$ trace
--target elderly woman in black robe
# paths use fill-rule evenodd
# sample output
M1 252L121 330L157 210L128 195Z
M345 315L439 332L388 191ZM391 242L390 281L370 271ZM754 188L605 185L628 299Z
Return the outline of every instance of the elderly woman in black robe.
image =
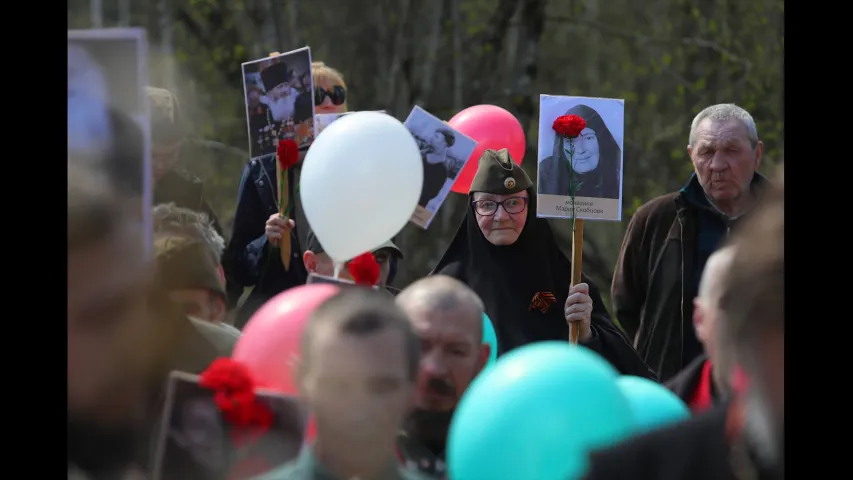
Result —
M623 333L611 321L596 287L585 275L582 282L570 288L571 264L559 248L546 221L535 217L536 196L533 184L522 168L514 163L506 149L498 151L486 149L480 159L478 169L469 191L469 210L449 247L433 272L457 278L475 290L484 303L486 312L493 321L498 340L498 355L533 342L551 340L569 341L569 322L577 322L580 328L580 343L600 354L622 373L655 379L655 374L641 359Z

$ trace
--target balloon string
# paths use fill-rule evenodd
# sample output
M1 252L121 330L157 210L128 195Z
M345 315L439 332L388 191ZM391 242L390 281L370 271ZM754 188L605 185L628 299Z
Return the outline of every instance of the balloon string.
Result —
M340 278L340 274L342 270L343 264L340 262L335 262L334 265L334 276L335 280Z

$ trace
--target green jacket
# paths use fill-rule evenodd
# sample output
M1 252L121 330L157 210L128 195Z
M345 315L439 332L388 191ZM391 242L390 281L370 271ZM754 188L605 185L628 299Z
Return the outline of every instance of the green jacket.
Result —
M255 480L350 480L338 476L323 467L314 456L309 447L305 447L299 457L293 461L254 479ZM395 463L389 466L389 473L387 477L374 480L431 480L432 479L416 471L407 469ZM365 478L358 480L373 480Z

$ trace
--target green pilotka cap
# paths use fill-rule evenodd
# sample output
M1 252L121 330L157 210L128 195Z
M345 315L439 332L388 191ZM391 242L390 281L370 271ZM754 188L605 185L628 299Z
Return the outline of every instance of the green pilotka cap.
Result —
M178 100L174 93L166 89L148 86L144 88L149 101L152 143L156 145L168 145L181 140L187 134L187 126Z
M514 194L532 187L533 183L522 167L514 162L507 149L505 148L497 151L487 148L480 157L476 174L469 190L469 194L477 192L484 192L502 195Z
M204 289L225 297L226 293L220 277L218 266L212 257L209 247L202 242L181 236L163 236L155 239L154 243L157 266L157 273L158 281L165 290L189 290Z

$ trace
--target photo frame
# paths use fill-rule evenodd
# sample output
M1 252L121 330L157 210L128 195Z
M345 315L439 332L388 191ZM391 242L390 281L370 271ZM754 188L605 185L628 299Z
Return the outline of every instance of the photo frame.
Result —
M416 105L407 118L404 124L416 141L420 150L424 169L424 179L421 194L415 211L409 221L424 229L428 228L435 215L451 191L452 186L478 144L475 140L453 128L447 123Z
M256 159L276 153L279 140L290 138L294 139L302 150L307 150L315 137L314 116L314 89L311 67L312 61L310 47L307 46L296 50L247 62L241 65L243 80L250 155L251 159Z
M618 99L546 95L540 95L540 109L537 181L537 217L572 219L573 210L577 219L620 221L622 216L622 202L624 135L624 100ZM554 134L553 124L558 117L572 114L580 116L586 123L586 127L576 138L570 139Z

